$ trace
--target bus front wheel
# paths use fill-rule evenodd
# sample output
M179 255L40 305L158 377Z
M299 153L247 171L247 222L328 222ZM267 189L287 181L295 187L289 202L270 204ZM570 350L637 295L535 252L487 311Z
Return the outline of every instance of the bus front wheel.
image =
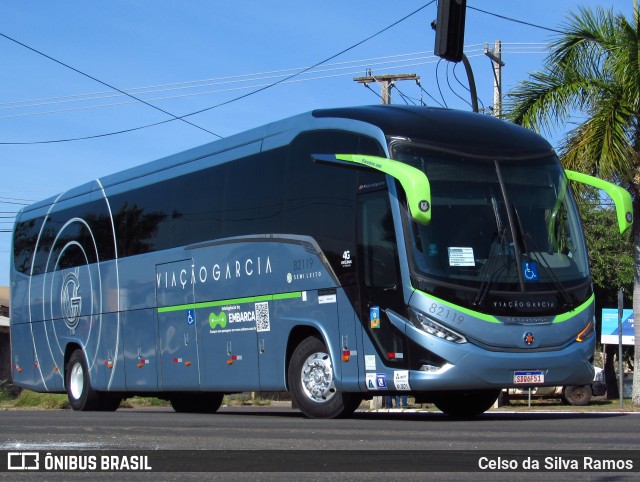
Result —
M472 417L482 414L494 404L500 393L501 389L489 389L485 390L451 391L434 393L432 398L436 407L444 413L453 417Z
M316 337L310 336L302 341L295 349L291 357L288 370L288 378L289 388L294 404L306 416L310 418L330 418L345 417L351 415L360 404L362 398L359 394L339 392L335 387L332 360L324 343Z

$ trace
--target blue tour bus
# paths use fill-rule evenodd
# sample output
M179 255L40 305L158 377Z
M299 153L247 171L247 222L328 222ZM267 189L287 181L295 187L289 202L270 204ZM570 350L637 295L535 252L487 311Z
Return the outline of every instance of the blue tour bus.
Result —
M631 225L630 194L617 186L562 168L550 145L532 132L491 117L460 111L417 107L371 106L316 110L96 180L23 209L17 217L13 237L11 273L12 374L15 384L38 391L67 393L75 410L115 410L128 395L155 395L169 400L177 412L216 412L225 394L247 391L287 391L305 416L326 418L350 415L364 399L379 395L411 394L419 402L431 402L450 415L475 415L489 409L503 387L588 384L593 380L594 300L584 239L569 180L591 184L607 191L615 201L621 232Z

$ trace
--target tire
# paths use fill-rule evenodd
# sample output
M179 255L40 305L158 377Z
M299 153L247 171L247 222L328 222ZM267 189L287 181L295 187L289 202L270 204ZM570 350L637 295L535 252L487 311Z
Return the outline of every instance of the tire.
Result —
M100 406L99 411L116 411L119 407L122 400L121 396L112 395L104 392L99 392L100 402Z
M101 409L101 400L99 394L91 387L88 366L83 351L77 348L71 355L65 368L65 373L66 389L70 405L73 410L80 411L95 411Z
M169 399L174 411L180 413L215 413L220 407L222 403L224 395L222 393L204 392L195 392L191 393L182 393L173 395Z
M316 337L312 336L303 340L295 349L289 362L288 375L288 386L295 406L308 418L323 418L327 419L349 416L357 409L362 400L361 394L339 392L335 387L333 365L324 343Z
M439 410L450 416L463 418L472 417L482 414L494 404L500 394L501 389L489 389L485 390L453 391L441 392L433 393L433 402Z
M592 390L591 385L581 385L577 386L568 386L564 387L563 392L562 398L569 404L576 406L584 406L588 405L592 397Z

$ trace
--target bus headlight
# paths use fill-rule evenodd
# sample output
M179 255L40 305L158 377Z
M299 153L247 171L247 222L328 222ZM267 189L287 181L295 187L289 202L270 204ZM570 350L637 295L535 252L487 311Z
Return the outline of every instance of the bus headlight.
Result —
M462 343L468 343L464 336L437 322L422 312L409 307L410 319L415 326L429 334L448 341L461 344Z
M577 336L576 339L577 342L583 342L592 336L595 332L595 320L591 320L587 325Z

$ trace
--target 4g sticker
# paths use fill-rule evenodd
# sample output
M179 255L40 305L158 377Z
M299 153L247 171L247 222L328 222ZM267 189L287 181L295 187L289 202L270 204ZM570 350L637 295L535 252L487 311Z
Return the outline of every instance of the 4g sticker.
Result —
M349 250L345 250L347 251L344 251L342 256L341 265L344 268L349 268L353 265L353 260L351 258L351 253Z

